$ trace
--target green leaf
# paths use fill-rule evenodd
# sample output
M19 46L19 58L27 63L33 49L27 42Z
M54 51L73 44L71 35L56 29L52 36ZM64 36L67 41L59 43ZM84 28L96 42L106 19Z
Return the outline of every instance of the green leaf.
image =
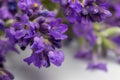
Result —
M4 35L4 31L0 30L0 36Z
M93 27L95 31L99 31L100 29L100 24L98 23L94 23L94 26Z
M120 28L118 27L111 27L113 28L109 28L101 32L101 35L105 37L111 37L116 35L120 35Z
M42 0L42 3L44 6L45 7L49 10L53 10L59 7L60 6L56 4L51 2L50 0Z
M5 24L6 26L7 27L8 27L15 21L12 19L8 20L7 20Z
M116 45L110 40L106 38L103 38L103 42L104 46L108 48L108 49L112 49L116 48L117 45Z

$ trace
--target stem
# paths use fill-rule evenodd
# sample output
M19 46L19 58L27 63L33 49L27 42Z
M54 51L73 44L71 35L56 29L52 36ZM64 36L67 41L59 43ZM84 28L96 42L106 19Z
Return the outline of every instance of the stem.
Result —
M102 55L105 57L107 54L107 50L105 45L104 44L104 43L101 44L102 50Z
M86 0L82 0L81 3L82 6L84 7Z
M98 57L97 53L93 52L93 55L92 60L94 64L98 64Z

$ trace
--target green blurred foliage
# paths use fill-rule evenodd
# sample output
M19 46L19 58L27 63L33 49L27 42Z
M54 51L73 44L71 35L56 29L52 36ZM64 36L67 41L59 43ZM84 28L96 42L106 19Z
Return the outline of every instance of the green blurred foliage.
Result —
M60 8L59 7L59 5L51 2L50 0L42 0L42 4L45 5L43 6L49 10L52 10Z
M0 30L0 36L4 35L4 31Z

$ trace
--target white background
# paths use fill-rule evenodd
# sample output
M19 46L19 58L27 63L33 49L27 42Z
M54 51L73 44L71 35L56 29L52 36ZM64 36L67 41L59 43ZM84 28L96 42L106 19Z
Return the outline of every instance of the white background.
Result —
M65 54L65 60L61 67L57 67L53 65L49 68L46 69L46 68L39 69L34 66L33 65L29 66L24 62L23 61L24 58L29 56L31 52L30 50L22 51L21 50L21 54L18 54L12 53L12 55L8 55L7 59L6 68L10 71L15 75L15 80L120 80L120 65L118 64L117 63L114 57L113 55L113 57L109 57L106 59L102 59L106 64L107 62L108 68L108 72L98 71L100 70L94 71L86 70L86 67L88 62L76 59L73 58L74 54L73 54L75 50L75 46L70 46L72 47L64 48L63 49L63 50Z

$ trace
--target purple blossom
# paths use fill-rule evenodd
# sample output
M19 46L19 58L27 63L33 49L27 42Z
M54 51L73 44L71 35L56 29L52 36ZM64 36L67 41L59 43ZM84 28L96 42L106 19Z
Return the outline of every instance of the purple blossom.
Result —
M60 4L61 8L61 9L64 13L66 16L66 18L72 25L74 33L78 36L81 36L85 38L90 44L90 45L94 46L96 42L97 37L94 32L93 27L93 22L100 22L107 18L108 17L112 15L110 11L107 9L108 5L108 2L104 0L83 0L83 2L78 0L53 0L51 1L56 2Z
M18 5L19 9L20 9L24 12L30 16L31 16L34 11L39 9L40 5L40 4L39 0L19 0L18 3Z
M22 10L31 9L29 8L39 7L40 3L38 0L19 0L18 5L18 7Z
M14 77L11 73L4 69L0 69L0 80L13 80L14 78Z
M37 54L35 50L33 54L32 52L32 55L29 57L23 60L26 62L30 65L32 63L39 68L43 67L41 66L48 67L50 66L50 62L51 62L57 66L60 66L64 59L63 52L61 51L54 51L53 47L52 49L50 45L45 45L44 49L42 51L38 53Z
M29 0L20 0L18 3L18 5L21 10L22 14L17 14L16 21L11 25L10 30L10 34L15 37L11 39L15 39L15 43L19 45L22 50L26 50L25 49L29 44L30 46L30 50L31 48L32 52L31 56L24 59L25 63L26 62L30 65L32 62L36 67L41 68L42 66L45 67L49 67L51 63L55 64L56 66L60 66L62 63L64 59L63 52L58 50L57 52L56 49L57 48L61 48L62 40L66 39L67 37L67 36L63 34L67 31L67 26L64 24L62 24L62 21L59 17L58 19L54 17L56 16L54 12L43 9L45 8L40 9L40 5L39 1L35 0L27 1ZM32 11L32 15L27 15L29 14L25 11Z
M34 40L33 45L32 43L31 48L35 53L39 53L43 51L42 50L44 49L44 38L42 37L38 38L40 37L35 37Z
M64 60L64 56L62 51L50 51L48 55L50 59L51 62L57 66L61 66L61 65Z
M106 64L102 63L95 64L93 63L89 63L87 69L97 69L105 71L107 71L107 69Z
M34 25L32 25L33 23L29 21L29 19L27 15L23 15L21 18L21 22L17 22L12 25L10 31L15 37L16 39L20 39L24 37L25 39L33 37L34 29Z
M31 56L23 60L26 62L30 65L32 63L36 66L40 68L43 66L45 67L49 67L50 66L50 62L51 62L57 66L60 66L64 59L63 52L61 51L54 51L54 48L50 47L52 46L47 43L46 45L46 41L45 43L42 37L38 38L40 37L36 37L34 38L34 42L31 46L31 50L32 48L33 52Z
M95 53L93 53L92 58L92 62L89 63L87 69L93 69L91 70L96 69L97 69L105 71L107 71L107 69L106 64L102 63L98 61L98 55Z
M8 0L8 9L11 14L14 15L17 13L17 1L15 0Z
M111 26L120 26L120 10L119 9L120 5L120 1L118 0L114 0L116 1L110 1L108 7L108 8L112 13L113 15L112 16L107 18L108 19L106 19L103 21Z
M1 40L0 41L0 55L5 55L5 54L9 52L7 51L11 51L18 52L16 48L15 48L13 44L12 45L9 41Z
M83 21L82 19L81 24L77 23L73 26L73 30L74 32L77 36L81 36L85 38L85 39L89 41L89 42L92 46L95 45L97 37L94 32L93 28L93 24L91 22L84 20Z
M78 51L76 55L75 54L75 58L82 59L92 59L92 51Z
M46 67L50 66L50 63L48 58L46 54L45 56L45 52L44 54L42 53L37 54L33 53L31 53L33 54L29 57L23 60L28 63L29 66L32 62L36 67L41 68L42 66Z
M63 34L67 31L67 28L68 30L67 25L63 24L61 24L62 20L61 19L57 19L57 20L51 22L50 25L51 25L51 29L49 30L49 34L55 38L57 40L63 40L67 38L67 36Z
M99 22L106 18L107 16L111 16L111 13L108 11L106 5L105 7L105 3L107 6L107 2L103 0L84 0L84 2L80 2L79 0L68 0L67 2L65 1L66 4L62 5L63 0L56 0L56 1L57 3L58 1L61 6L63 10L64 10L68 20L69 22L69 18L77 19L75 21L77 20L80 24L80 20L83 18L87 18L85 19L95 22ZM95 4L98 6L93 5ZM53 1L54 3L55 1L55 0ZM104 6L103 4L104 2Z
M12 14L10 13L7 6L5 5L3 5L0 9L0 13L1 11L0 15L0 19L9 19L13 18Z

